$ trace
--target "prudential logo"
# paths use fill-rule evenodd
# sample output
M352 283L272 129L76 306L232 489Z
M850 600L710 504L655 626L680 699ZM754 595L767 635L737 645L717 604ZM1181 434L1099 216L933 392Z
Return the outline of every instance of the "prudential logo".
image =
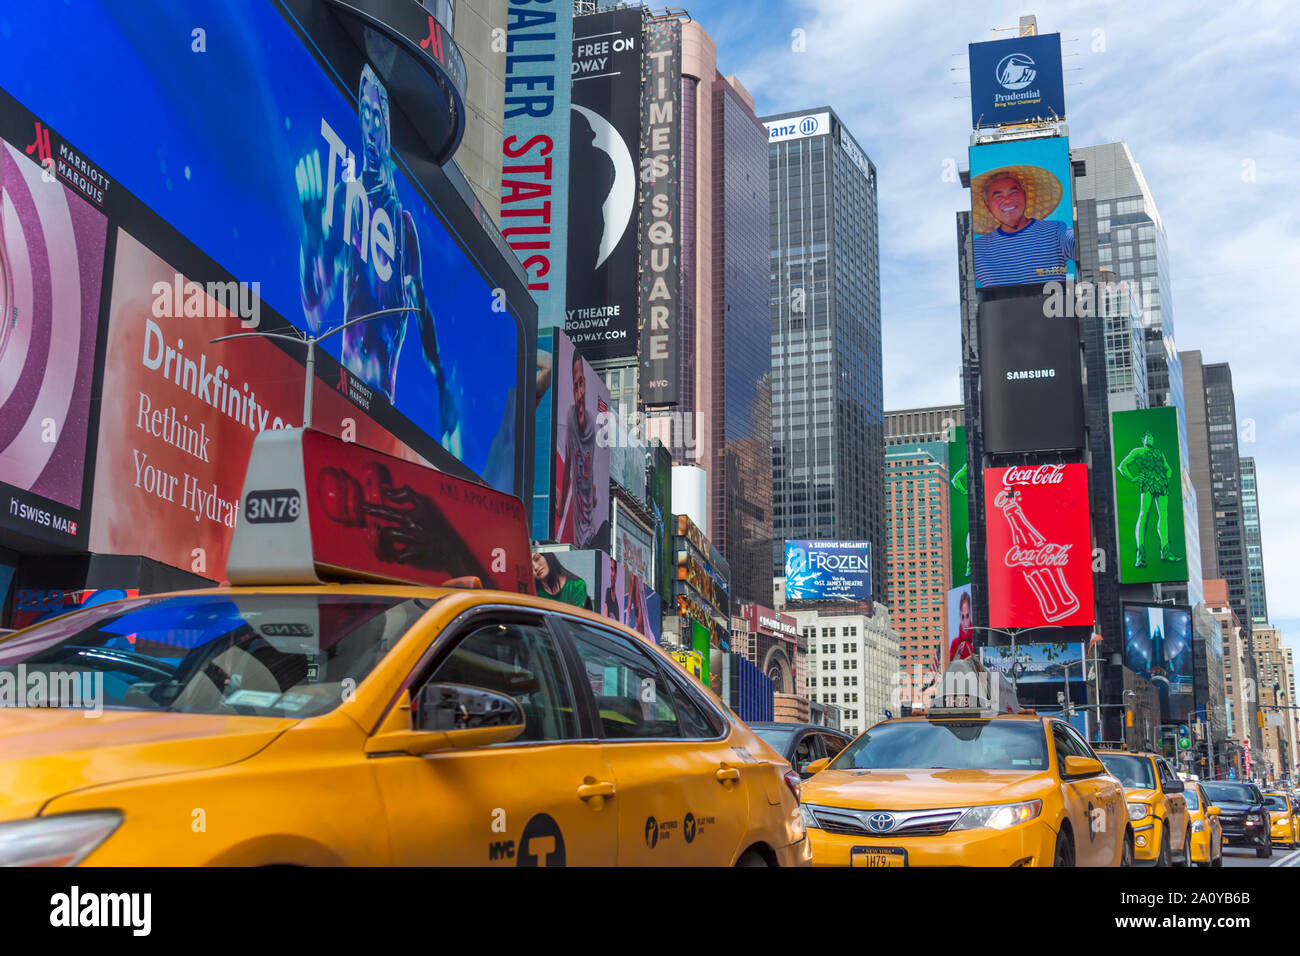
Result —
M1037 71L1034 60L1026 54L1017 52L1010 54L999 61L995 71L995 78L998 83L1007 90L1018 91L1027 87L1036 79Z

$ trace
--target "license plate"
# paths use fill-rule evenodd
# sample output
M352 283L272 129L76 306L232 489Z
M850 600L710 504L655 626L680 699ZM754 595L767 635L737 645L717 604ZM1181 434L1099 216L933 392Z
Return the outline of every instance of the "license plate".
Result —
M856 867L907 867L907 849L892 847L853 847L851 851L850 865Z

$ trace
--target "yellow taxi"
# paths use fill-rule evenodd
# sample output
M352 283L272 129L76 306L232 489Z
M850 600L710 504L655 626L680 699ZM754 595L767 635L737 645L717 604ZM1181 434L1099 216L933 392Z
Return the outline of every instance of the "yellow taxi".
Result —
M1191 829L1191 861L1200 867L1221 867L1223 860L1223 842L1219 808L1210 804L1196 780L1185 781L1184 793Z
M439 547L457 556L452 570L497 573L497 588L379 583L235 584L207 590L144 596L89 607L0 639L0 694L20 694L0 710L0 865L801 865L812 858L796 795L802 782L785 762L662 651L635 632L599 615L522 592L532 572L526 529L495 528L479 516L484 538L440 539ZM343 542L354 554L333 553L317 532L313 488L335 493L347 484L280 440L286 455L259 479L251 463L242 504L262 520L240 521L227 570L230 579L346 575L345 559L373 578L381 569L360 553L368 539ZM391 474L370 473L367 494L380 482L407 482L378 516L394 520L418 493L422 522L437 511L438 494L454 489L460 511L470 511L490 490L436 473L432 488L377 459ZM358 474L372 453L328 447L327 466ZM365 533L364 497L334 508ZM376 554L391 556L404 541L372 533ZM289 501L248 507L250 492ZM511 498L484 504L492 514L508 514ZM501 574L520 576L519 590L501 590Z
M1295 847L1300 841L1300 814L1297 814L1293 799L1288 793L1265 790L1264 795L1267 810L1270 816L1270 833L1272 843Z
M1149 753L1103 750L1098 753L1108 770L1123 783L1128 804L1128 815L1134 829L1136 845L1136 859L1140 862L1153 862L1158 866L1190 866L1192 862L1192 826L1184 793L1185 785L1172 770L1164 757Z
M894 718L875 725L834 756L808 765L814 776L804 782L802 804L816 866L1109 866L1133 864L1133 842L1120 785L1105 769L1082 736L1069 724L1053 717L1022 713L998 713L985 706L931 708L925 716Z

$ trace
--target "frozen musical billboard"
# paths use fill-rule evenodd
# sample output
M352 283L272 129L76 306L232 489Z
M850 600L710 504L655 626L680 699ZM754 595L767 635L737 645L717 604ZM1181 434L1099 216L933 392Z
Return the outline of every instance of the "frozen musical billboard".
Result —
M1093 625L1094 619L1087 470L1084 464L1048 464L983 470L988 554L989 624L994 627Z

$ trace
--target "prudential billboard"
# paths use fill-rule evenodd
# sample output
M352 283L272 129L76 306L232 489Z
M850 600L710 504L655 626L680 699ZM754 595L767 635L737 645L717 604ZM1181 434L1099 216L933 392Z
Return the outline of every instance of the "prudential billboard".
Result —
M1007 125L1042 120L1065 119L1060 33L1020 37L968 45L971 89L972 126L976 128Z
M831 541L787 540L785 554L786 575L785 594L787 600L831 600L840 599L860 601L871 600L871 558L869 541Z

